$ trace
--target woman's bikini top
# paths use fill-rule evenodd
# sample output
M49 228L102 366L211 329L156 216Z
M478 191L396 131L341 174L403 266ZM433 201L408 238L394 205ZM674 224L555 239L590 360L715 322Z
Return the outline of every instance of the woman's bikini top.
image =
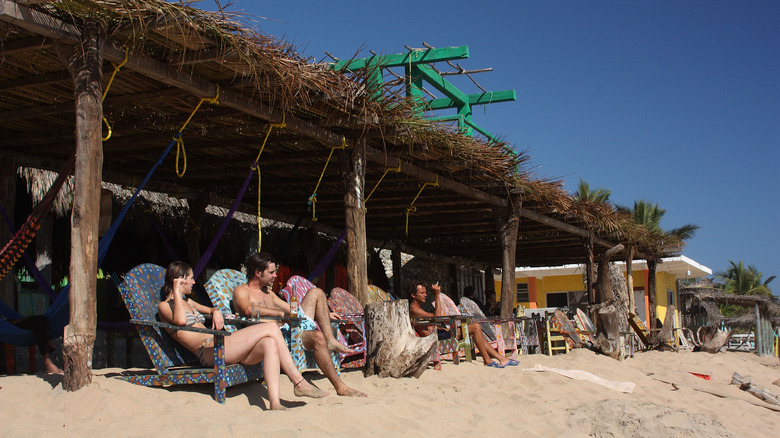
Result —
M186 326L192 326L196 323L199 323L204 324L205 322L205 317L200 313L196 311L194 314L188 311L185 311L186 317Z

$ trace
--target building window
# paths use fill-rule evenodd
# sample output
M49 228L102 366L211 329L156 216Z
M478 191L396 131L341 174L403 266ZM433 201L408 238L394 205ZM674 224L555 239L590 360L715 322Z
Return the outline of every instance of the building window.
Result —
M528 283L516 283L516 303L528 302L530 301L529 294L529 290Z
M560 292L558 293L547 293L546 298L547 302L546 307L555 307L553 308L565 307L569 305L568 298L568 292Z

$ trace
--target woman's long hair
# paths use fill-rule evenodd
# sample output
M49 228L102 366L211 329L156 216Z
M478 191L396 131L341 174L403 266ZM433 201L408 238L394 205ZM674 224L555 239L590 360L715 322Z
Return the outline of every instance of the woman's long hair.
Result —
M167 297L173 290L173 280L177 278L184 277L192 270L191 266L185 262L175 261L168 265L164 279L164 285L161 291L161 301L165 301Z

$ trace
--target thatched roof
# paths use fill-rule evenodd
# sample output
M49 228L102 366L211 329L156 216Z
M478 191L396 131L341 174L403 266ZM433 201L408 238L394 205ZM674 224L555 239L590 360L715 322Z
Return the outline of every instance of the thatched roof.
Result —
M645 254L659 254L662 244L607 206L574 201L561 189L561 183L537 178L528 169L529 156L502 143L490 143L462 135L452 126L420 118L410 102L369 88L361 74L342 74L301 57L289 44L255 31L241 21L242 17L210 12L159 0L21 1L0 0L0 27L2 59L0 63L0 133L3 137L2 154L17 158L19 165L56 170L74 151L73 82L58 54L58 45L79 43L79 29L86 20L99 20L107 31L104 47L104 89L117 65L121 64L104 101L104 114L114 133L104 144L103 180L121 186L136 186L202 98L219 96L219 104L203 103L183 132L187 172L180 178L176 173L176 152L169 154L146 188L177 198L196 198L206 194L211 204L226 207L235 196L270 129L270 135L258 163L263 185L259 194L257 181L250 186L241 208L255 214L259 195L264 217L294 222L305 210L307 202L321 176L315 207L318 223L337 231L344 226L342 169L337 150L323 173L332 147L348 146L342 158L347 159L359 137L367 141L366 193L379 184L367 204L367 236L380 242L392 237L413 248L500 266L501 248L496 226L496 214L504 214L513 196L522 196L523 216L518 240L517 265L545 266L583 261L583 238L593 232L597 253L618 242L635 242ZM404 226L407 209L420 191L409 218L408 237ZM386 172L401 163L401 172ZM284 120L286 127L269 128ZM420 187L438 181L439 187Z

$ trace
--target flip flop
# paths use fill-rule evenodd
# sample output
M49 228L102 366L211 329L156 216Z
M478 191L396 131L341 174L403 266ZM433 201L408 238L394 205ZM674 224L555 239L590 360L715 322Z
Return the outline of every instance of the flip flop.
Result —
M492 362L488 364L486 364L486 366L496 368L503 368L507 365L502 365L498 362Z
M510 359L506 366L516 366L520 364L520 362L513 359Z

